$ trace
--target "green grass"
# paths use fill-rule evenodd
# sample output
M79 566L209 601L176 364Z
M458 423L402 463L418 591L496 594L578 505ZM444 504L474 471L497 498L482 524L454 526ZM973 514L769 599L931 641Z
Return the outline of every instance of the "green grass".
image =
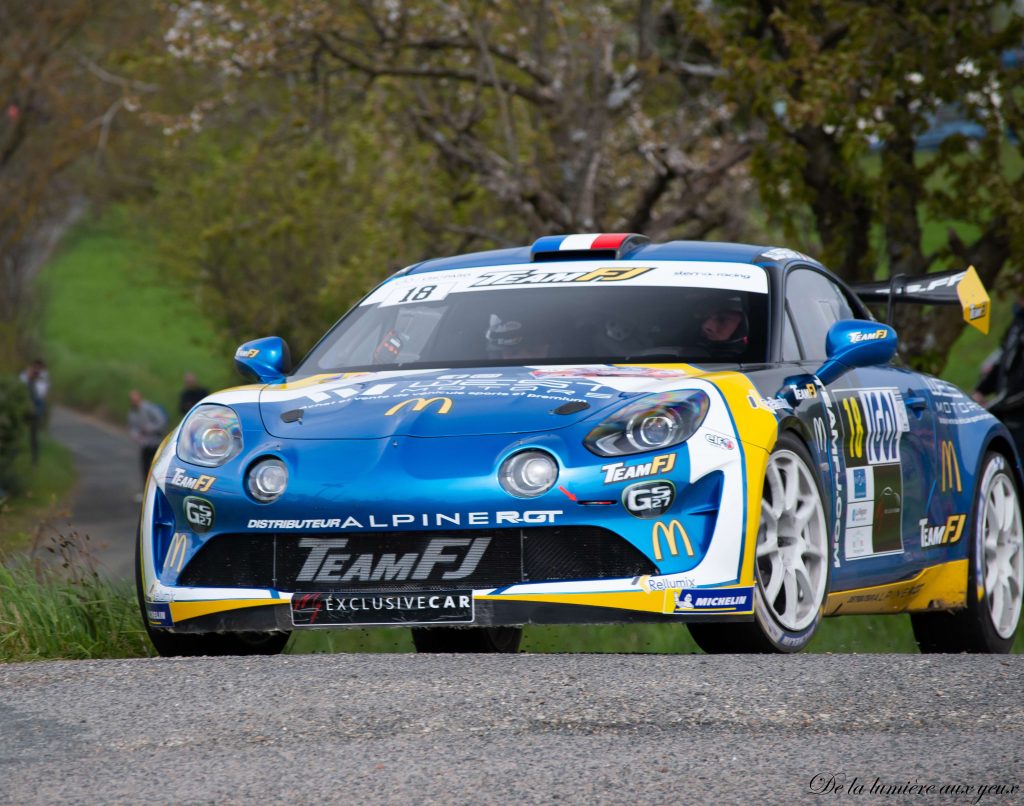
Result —
M77 580L62 578L52 571L36 569L23 564L13 568L0 566L0 663L48 659L80 659L142 657L154 654L141 622L133 588L128 582L116 584L91 576Z
M40 457L37 465L32 465L27 445L15 461L16 472L22 482L22 491L0 504L0 556L26 548L30 543L37 525L59 509L63 499L75 481L75 473L71 454L66 448L44 435L40 441Z
M687 654L700 652L684 625L667 625L529 626L525 628L520 651L535 653L557 653L562 652ZM918 653L908 615L886 616L849 616L825 619L806 652L813 653ZM413 648L410 633L403 629L378 629L374 630L297 631L285 650L290 654L353 652L412 652ZM1024 623L1021 623L1013 650L1015 654L1024 654Z
M213 327L197 311L184 292L162 277L150 246L124 234L127 229L116 210L102 219L90 221L77 229L43 273L41 284L46 303L43 333L55 396L76 408L91 411L119 422L125 420L129 390L136 388L174 414L176 409L184 371L193 371L211 390L238 383L231 369L230 350L221 348Z

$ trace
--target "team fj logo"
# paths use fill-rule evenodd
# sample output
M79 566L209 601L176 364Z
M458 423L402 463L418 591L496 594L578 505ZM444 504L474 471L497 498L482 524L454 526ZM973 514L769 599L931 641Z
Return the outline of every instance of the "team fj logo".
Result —
M491 541L490 537L472 538L438 538L430 540L422 552L413 551L401 553L356 553L351 550L345 551L349 540L345 538L307 538L299 541L299 547L308 551L307 557L296 578L297 582L325 583L430 581L450 582L466 578L475 571Z
M209 531L213 528L215 521L215 510L212 503L204 499L193 496L187 496L183 502L183 510L186 520L195 533L204 533Z
M857 343L884 339L887 335L888 331L882 327L877 330L872 332L852 332L850 335L850 343Z
M508 286L565 283L619 282L633 279L652 270L647 267L607 267L586 271L575 270L551 271L528 270L483 274L480 279L470 285L471 288L495 286Z
M189 475L183 468L175 468L174 473L169 483L174 486L179 487L197 492L207 492L213 485L216 480L213 476L203 474L197 477Z
M605 465L601 468L605 473L604 484L610 484L640 478L668 473L674 469L676 461L676 453L657 455L647 462L631 465L621 462Z
M803 386L795 386L791 387L792 393L796 400L811 400L817 398L817 389L813 383L809 383Z
M966 514L955 514L948 517L944 525L934 526L928 524L927 519L919 520L921 546L926 549L956 544L961 538L966 520Z

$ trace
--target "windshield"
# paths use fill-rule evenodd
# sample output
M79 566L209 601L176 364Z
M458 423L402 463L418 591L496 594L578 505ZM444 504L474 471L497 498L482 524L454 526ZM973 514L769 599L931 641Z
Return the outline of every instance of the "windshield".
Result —
M339 371L533 364L690 362L763 363L767 352L767 280L762 268L743 264L677 264L595 268L585 263L505 267L403 276L381 286L333 329L304 361L298 376Z

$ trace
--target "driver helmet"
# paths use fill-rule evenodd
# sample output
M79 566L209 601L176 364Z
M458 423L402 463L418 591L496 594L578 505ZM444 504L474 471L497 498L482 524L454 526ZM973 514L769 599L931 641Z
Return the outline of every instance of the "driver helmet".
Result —
M492 313L489 317L487 329L485 333L486 351L490 358L511 358L544 357L547 353L547 345L538 323L521 316L508 316L504 319L497 314Z
M698 343L714 359L728 360L738 358L746 352L749 341L749 326L745 298L739 294L709 296L700 302L698 316L699 324Z

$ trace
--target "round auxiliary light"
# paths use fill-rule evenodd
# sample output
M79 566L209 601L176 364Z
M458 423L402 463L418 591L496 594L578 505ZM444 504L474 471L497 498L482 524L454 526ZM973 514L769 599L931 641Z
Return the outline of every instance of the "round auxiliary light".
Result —
M249 471L247 482L249 492L257 500L264 503L272 502L281 496L287 487L288 479L288 472L284 463L277 458L267 458L254 465Z
M537 450L526 450L508 457L499 468L499 481L503 489L511 495L522 498L533 498L546 492L556 483L558 476L558 464L548 453Z

